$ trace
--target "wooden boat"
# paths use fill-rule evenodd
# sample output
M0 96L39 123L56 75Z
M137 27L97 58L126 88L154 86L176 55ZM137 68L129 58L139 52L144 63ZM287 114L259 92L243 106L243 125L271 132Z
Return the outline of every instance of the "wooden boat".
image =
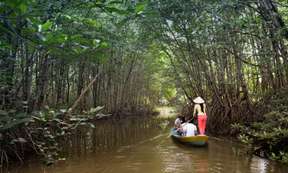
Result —
M170 133L173 140L174 140L180 143L194 146L206 146L208 143L208 139L209 137L205 135L189 136L188 137L184 136L180 136L177 132L175 128L173 128Z

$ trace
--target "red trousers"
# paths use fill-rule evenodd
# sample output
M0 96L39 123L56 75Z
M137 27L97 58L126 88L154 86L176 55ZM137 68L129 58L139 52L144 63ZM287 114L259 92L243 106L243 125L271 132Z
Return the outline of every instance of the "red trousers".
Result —
M206 123L207 119L207 115L205 114L203 115L198 115L198 126L200 134L200 135L204 135L205 133Z

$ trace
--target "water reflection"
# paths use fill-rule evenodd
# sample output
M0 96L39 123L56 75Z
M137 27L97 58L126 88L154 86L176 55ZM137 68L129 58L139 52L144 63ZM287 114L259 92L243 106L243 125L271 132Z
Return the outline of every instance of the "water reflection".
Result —
M93 173L97 172L110 173L125 173L129 172L150 173L189 173L270 173L282 173L287 172L287 167L256 157L249 157L243 153L243 147L228 141L219 140L215 138L209 139L209 145L205 148L193 148L184 146L173 142L170 138L168 133L169 129L164 130L160 128L161 120L157 119L145 118L141 119L131 118L132 119L120 120L99 121L95 123L96 129L86 128L78 129L71 137L64 140L61 144L65 150L65 155L69 158L65 161L62 161L50 167L46 167L42 165L37 161L31 161L25 165L10 170L9 173Z
M268 164L267 160L256 157L255 157L251 159L250 167L252 172L263 173L267 173L267 167L270 166L266 164Z
M137 143L145 139L152 137L156 132L156 130L160 128L158 125L159 119L144 118L140 121L134 118L123 120L119 120L99 121L95 122L95 129L89 128L80 128L76 130L72 136L63 141L63 145L65 145L64 149L65 153L69 153L71 155L77 155L86 154L92 152L98 152L109 151L114 149L118 146L132 145Z

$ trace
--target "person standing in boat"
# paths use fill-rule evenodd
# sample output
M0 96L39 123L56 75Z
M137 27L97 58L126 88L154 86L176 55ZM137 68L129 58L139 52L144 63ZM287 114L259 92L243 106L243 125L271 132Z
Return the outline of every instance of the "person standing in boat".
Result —
M194 118L196 118L196 116L197 116L199 132L200 135L204 135L205 133L207 117L206 111L206 107L205 102L201 97L198 97L193 100L194 104L194 108L193 113Z

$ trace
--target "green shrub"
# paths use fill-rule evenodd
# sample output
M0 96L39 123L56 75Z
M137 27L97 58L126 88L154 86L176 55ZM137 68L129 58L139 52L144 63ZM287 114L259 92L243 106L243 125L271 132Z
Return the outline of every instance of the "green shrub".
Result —
M253 122L247 125L235 124L231 125L233 130L239 132L239 138L242 142L252 144L254 151L254 153L258 155L263 156L286 163L288 163L288 97L287 99L288 91L286 90L282 90L275 94L265 98L268 100L263 101L264 105L263 104L264 109L268 112L264 114L261 122Z

